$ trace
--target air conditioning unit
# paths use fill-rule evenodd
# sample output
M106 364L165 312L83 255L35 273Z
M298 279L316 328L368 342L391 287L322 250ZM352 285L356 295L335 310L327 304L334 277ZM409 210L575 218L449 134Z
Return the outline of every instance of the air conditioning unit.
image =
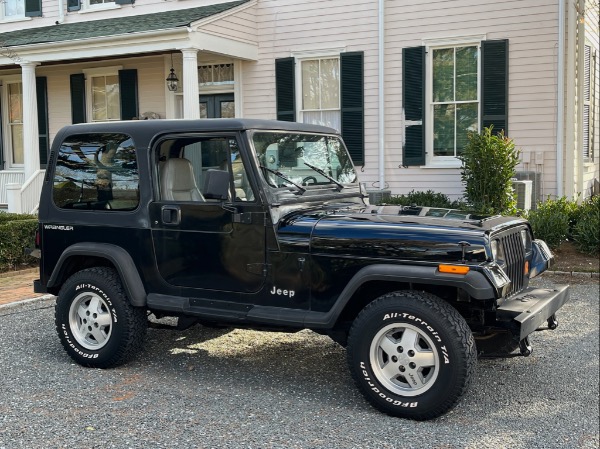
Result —
M512 183L515 194L517 201L517 208L523 210L530 210L532 206L532 201L533 181L529 180L513 180Z
M383 203L387 201L391 198L391 190L382 190L376 189L378 190L366 190L369 197L369 205L377 205Z
M542 173L534 171L519 171L515 174L515 178L519 181L532 181L532 196L531 203L532 209L536 209L539 202L543 201L541 188L542 184Z

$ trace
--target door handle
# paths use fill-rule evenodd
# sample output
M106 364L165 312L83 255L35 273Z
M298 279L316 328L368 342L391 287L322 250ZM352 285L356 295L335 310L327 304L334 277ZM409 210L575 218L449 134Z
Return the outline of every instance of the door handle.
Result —
M163 224L174 226L179 224L181 220L181 209L177 206L163 206L161 209L161 217Z

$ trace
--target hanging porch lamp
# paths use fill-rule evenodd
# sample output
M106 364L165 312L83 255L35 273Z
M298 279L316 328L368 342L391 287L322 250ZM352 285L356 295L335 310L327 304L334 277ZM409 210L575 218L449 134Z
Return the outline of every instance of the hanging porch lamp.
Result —
M167 87L169 91L173 92L177 91L178 87L178 84L179 80L174 71L173 65L172 52L171 54L171 67L170 72L166 80Z

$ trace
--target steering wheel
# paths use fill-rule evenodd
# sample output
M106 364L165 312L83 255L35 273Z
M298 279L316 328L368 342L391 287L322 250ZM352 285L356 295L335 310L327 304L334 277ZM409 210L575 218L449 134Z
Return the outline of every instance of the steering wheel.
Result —
M318 182L316 178L313 176L307 176L309 177L305 177L302 181L302 185L304 186L308 185L309 181L312 181L313 184L315 184Z

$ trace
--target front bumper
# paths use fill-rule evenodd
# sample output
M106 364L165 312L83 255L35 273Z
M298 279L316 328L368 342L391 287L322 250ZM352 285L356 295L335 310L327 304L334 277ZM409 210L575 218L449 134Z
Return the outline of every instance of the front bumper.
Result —
M534 288L528 288L511 298L506 300L496 311L496 318L500 325L509 329L515 336L519 336L520 341L524 339L546 322L550 318L566 303L569 298L569 285L556 286L554 289Z

